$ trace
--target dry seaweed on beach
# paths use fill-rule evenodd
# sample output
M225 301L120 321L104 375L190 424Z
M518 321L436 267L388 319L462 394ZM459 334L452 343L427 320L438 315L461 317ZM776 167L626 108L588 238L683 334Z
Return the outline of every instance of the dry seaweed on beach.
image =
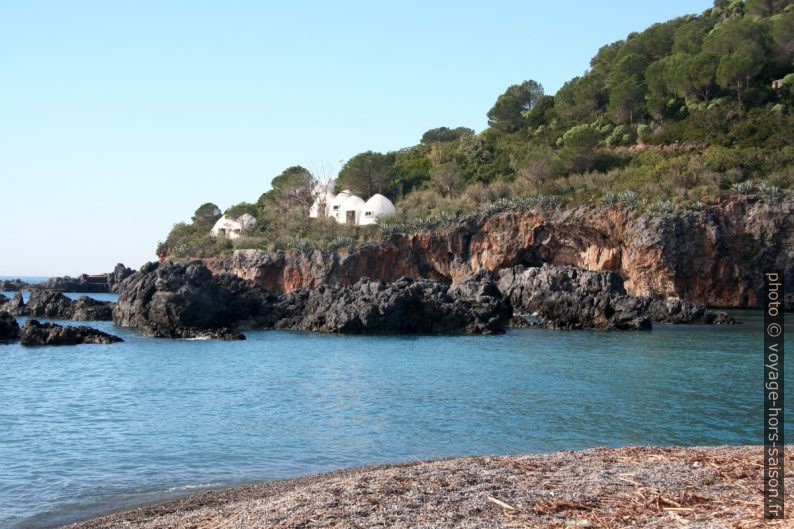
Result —
M474 457L361 468L210 492L109 515L69 526L73 529L124 527L129 529L376 528L506 528L523 529L546 528L721 528L794 527L790 520L766 523L762 518L762 447L671 448L645 447L608 448L511 457ZM787 478L794 478L794 458L790 449L786 458ZM794 506L789 500L785 503L789 513Z

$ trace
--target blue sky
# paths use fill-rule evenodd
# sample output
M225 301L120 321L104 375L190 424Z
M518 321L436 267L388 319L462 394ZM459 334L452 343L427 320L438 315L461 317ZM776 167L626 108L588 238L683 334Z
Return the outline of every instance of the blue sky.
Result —
M0 275L54 275L104 272L120 261L134 268L153 258L155 245L176 222L188 220L197 206L209 200L224 208L244 200L254 201L284 168L298 163L311 169L333 166L364 150L388 151L415 144L426 129L441 126L485 127L487 110L508 85L533 78L552 95L566 80L585 71L597 48L656 22L709 8L710 1L505 2L425 1L378 2L150 1L0 1L0 220Z

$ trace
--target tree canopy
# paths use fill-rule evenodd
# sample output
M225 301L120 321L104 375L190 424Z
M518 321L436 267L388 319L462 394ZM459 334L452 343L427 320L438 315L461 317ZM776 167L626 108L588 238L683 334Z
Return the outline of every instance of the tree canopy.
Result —
M192 219L192 223L204 226L212 226L222 215L219 207L213 203L207 202L198 207L194 213Z
M454 141L464 136L471 136L475 133L472 129L464 127L459 127L452 129L445 127L440 127L438 128L430 129L423 134L420 142L422 144L428 145L433 143Z
M281 191L291 188L309 185L313 177L310 171L299 165L295 165L286 169L279 175L273 178L271 182L271 185L274 190Z
M496 102L487 114L489 125L504 132L514 132L522 128L525 122L524 113L532 109L533 107L544 94L542 85L534 80L528 80L518 84L510 86L503 94L498 97Z
M349 189L355 194L366 198L376 193L389 194L390 185L394 177L393 167L394 155L390 154L384 154L371 151L366 151L353 157L345 163L338 175L337 184L338 189Z

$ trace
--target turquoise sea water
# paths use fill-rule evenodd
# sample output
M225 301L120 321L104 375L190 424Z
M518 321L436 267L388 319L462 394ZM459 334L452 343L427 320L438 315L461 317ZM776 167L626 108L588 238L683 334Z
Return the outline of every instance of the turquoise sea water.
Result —
M516 329L498 337L348 337L277 331L247 332L247 342L175 341L143 338L104 321L91 324L125 338L123 344L32 348L0 345L0 527L23 528L49 527L114 508L199 490L373 463L474 454L508 454L635 444L684 445L761 443L762 338L760 312L736 312L745 325L723 327L658 325L652 332L575 332Z
M47 276L0 276L0 280L7 280L20 279L25 282L32 284L40 283L50 278Z

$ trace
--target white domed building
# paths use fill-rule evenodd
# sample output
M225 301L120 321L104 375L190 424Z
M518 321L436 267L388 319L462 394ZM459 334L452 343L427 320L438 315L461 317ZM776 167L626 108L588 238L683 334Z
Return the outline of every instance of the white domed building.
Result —
M225 215L218 219L210 231L211 235L218 237L225 237L231 240L235 240L240 238L242 233L255 227L256 223L256 218L246 212L236 219L230 218Z
M337 194L333 199L330 204L328 216L332 217L339 222L344 223L344 220L340 221L340 215L342 204L352 195L351 191L346 189Z
M366 202L361 198L355 195L348 189L344 189L339 194L333 195L334 183L330 179L317 184L312 192L314 200L309 212L310 218L316 218L326 216L334 218L337 223L351 225L367 225L376 224L378 219L396 214L396 209L393 203L384 195L377 193L369 198Z
M357 196L352 194L345 199L345 200L342 204L337 218L337 222L350 225L358 225L360 221L364 204L365 204L364 200Z
M396 214L396 209L393 203L386 197L380 194L375 194L367 200L363 207L361 216L358 222L359 225L366 225L375 224L379 218Z

